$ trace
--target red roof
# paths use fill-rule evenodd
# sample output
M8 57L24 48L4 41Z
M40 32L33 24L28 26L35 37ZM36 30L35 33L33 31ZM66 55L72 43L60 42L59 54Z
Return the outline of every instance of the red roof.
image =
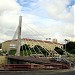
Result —
M54 44L64 45L56 42L54 42L43 40L37 40L28 38L24 38L20 40L32 41L37 42L49 43ZM4 41L7 42L11 42L13 40L7 40L9 41ZM16 39L13 41L17 41L17 39Z

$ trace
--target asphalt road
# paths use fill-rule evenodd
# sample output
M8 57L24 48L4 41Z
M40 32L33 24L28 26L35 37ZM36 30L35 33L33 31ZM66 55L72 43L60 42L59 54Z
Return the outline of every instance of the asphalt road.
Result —
M70 71L72 72L65 72L61 73L51 74L46 74L49 75L75 75L75 71Z
M45 71L26 71L22 72L18 71L19 72L15 72L9 71L11 72L6 71L8 72L0 72L0 75L75 75L75 71L63 72L57 72Z

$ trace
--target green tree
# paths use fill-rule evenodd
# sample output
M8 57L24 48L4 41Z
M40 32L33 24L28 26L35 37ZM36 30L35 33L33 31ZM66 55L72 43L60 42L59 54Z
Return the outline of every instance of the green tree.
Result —
M2 43L0 43L0 50L2 47Z
M34 48L36 52L40 52L40 51L46 56L48 56L49 55L48 50L38 45L35 45Z
M75 42L69 41L71 42L66 42L68 43L64 44L64 49L66 49L66 51L72 54L75 54Z
M21 51L25 50L29 50L30 48L30 46L26 44L25 44L23 45L22 45L20 49Z
M64 52L61 48L57 47L56 46L54 50L59 54L62 55L64 54Z
M25 44L21 46L20 50L23 51L23 50L28 52L30 55L30 51L29 53L30 49L32 53L35 54L35 52L38 54L42 52L45 56L49 55L48 50L41 47L42 46L36 45L35 46L31 48L29 45Z

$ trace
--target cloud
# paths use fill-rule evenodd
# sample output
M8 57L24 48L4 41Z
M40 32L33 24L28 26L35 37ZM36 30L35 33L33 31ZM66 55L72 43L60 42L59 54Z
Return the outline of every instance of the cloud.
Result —
M45 10L46 10L46 11L50 17L57 20L61 20L69 22L73 22L74 20L74 11L73 6L69 6L70 2L70 0L57 0L59 1L55 0L51 0L53 1L48 0L42 1L44 0L39 0L39 3L41 7Z
M28 2L24 2L25 0L19 0L20 1L19 5L16 1L17 0L0 0L0 36L3 36L1 37L0 38L0 42L7 40L12 39L13 36L18 25L18 22L19 14L23 15L22 30L22 37L25 38L25 37L35 39L43 39L45 40L47 38L57 38L59 42L63 42L64 39L67 38L69 39L74 38L74 21L73 23L74 15L74 8L75 6L73 5L68 8L65 6L69 4L69 0L42 0L35 1L33 0L30 1L26 0L27 1ZM27 9L29 10L26 10Z
M50 19L46 18L45 19L40 17L37 17L37 19L35 15L35 17L33 19L31 23L27 23L27 25L24 21L26 20L23 21L23 26L22 24L23 28L23 33L26 33L22 35L24 36L22 37L26 37L38 39L44 39L45 40L47 38L57 38L58 40L58 42L63 42L66 37L66 39L69 38L74 38L74 25L70 23L63 23L63 22ZM37 20L33 20L35 19L36 18L36 19Z
M19 4L15 1L17 0L0 0L0 34L1 38L0 36L0 42L4 41L5 40L10 39L13 32L13 29L17 28L13 26L17 25L17 17L15 16L18 16L21 9L21 5L20 7ZM13 15L14 15L14 16L13 17Z
M19 12L21 8L20 7L18 3L14 0L0 0L0 14L2 14L8 11L8 12L12 12L10 13L14 12L18 13L18 10Z

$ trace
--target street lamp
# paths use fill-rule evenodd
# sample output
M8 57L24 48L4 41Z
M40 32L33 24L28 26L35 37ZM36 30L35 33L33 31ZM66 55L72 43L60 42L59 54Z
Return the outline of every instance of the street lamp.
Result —
M65 51L66 49L66 43L70 42L68 41L70 40L65 39Z
M65 53L67 56L66 48L66 44L70 41L66 39L64 40L65 42Z

